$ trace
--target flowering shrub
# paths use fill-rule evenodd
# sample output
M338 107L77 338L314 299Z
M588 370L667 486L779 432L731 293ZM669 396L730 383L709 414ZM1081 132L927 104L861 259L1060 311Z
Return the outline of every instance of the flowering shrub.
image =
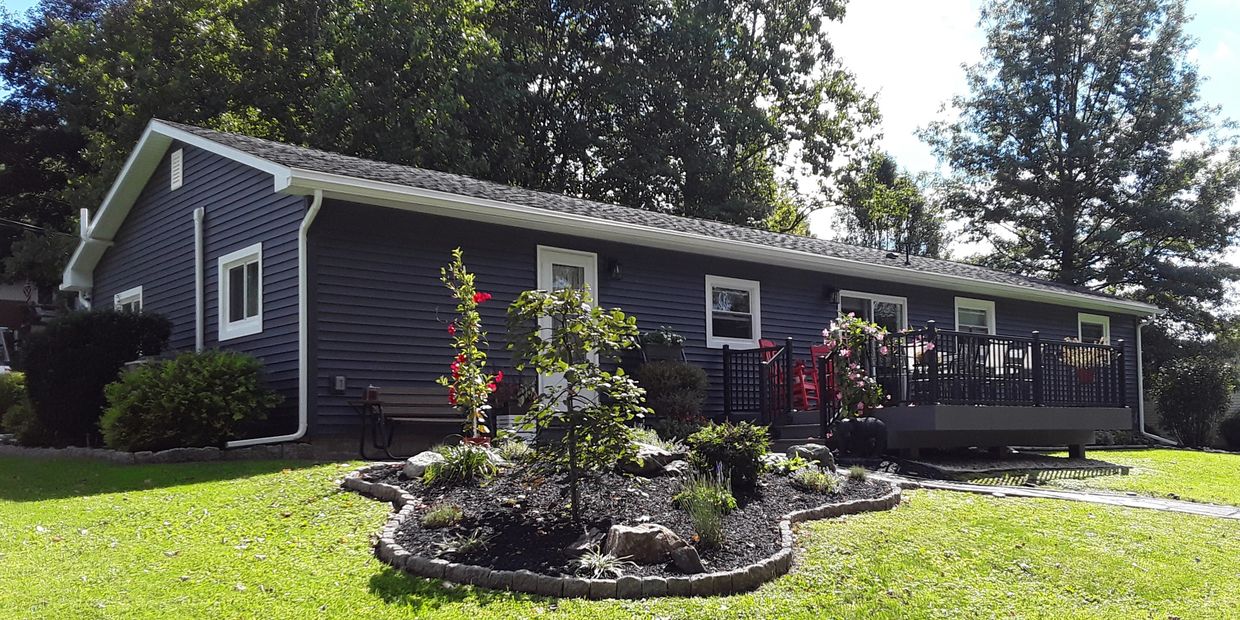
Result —
M489 397L503 379L502 370L491 375L486 371L487 355L481 347L486 346L486 332L481 329L481 317L477 307L491 299L491 294L476 290L473 274L466 269L460 247L452 251L452 262L441 270L441 280L457 301L457 318L448 325L447 330L456 353L450 365L450 375L438 377L437 382L448 388L449 402L465 414L465 431L471 438L487 433L487 412L490 408Z
M880 408L885 399L882 387L868 372L866 357L872 352L886 356L891 352L884 342L888 334L886 329L857 317L851 313L832 322L829 327L823 330L823 343L834 356L835 360L831 367L834 373L835 397L839 406L837 417L862 415L865 411Z

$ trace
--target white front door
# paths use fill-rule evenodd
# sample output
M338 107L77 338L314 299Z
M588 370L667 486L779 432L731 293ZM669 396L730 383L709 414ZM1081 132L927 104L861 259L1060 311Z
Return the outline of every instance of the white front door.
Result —
M570 288L580 289L586 286L597 306L598 302L597 255L593 253L542 246L537 247L537 286L539 290L554 291ZM563 385L563 375L539 376L540 391L549 386ZM540 319L540 328L549 331L552 327L550 318Z

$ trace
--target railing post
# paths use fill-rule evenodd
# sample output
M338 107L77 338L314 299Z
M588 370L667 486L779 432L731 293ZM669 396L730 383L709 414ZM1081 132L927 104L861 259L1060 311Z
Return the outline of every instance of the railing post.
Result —
M787 337L784 353L784 399L783 413L786 415L791 413L793 409L793 390L792 375L794 366L792 357L793 351L793 337Z
M729 345L724 344L722 348L723 366L723 402L725 421L732 422L732 386L730 350Z
M932 320L927 322L927 328L926 333L928 341L933 346L927 347L923 347L924 355L928 355L927 365L927 369L929 381L929 404L933 405L938 403L940 398L938 346L937 337L937 329L935 321Z
M1034 406L1043 406L1044 402L1044 383L1043 350L1040 331L1032 331L1031 353L1032 377L1032 397Z
M1123 339L1119 339L1116 343L1117 352L1115 361L1112 365L1117 367L1118 373L1118 382L1119 393L1116 401L1120 407L1128 407L1126 379L1126 365L1125 344Z

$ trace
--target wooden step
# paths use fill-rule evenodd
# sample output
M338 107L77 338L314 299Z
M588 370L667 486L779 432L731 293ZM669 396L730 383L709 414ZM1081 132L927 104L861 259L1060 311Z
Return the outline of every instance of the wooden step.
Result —
M785 425L777 425L770 428L773 439L807 440L820 438L821 432L821 428L819 424L789 424Z
M820 420L821 412L816 409L810 410L794 411L779 417L778 424L790 424L794 425L811 424L819 424Z

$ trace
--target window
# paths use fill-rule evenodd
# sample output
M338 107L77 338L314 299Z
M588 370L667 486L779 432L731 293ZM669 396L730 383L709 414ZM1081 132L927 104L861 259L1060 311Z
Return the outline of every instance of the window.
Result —
M142 286L137 286L118 293L114 295L113 304L114 309L127 312L142 312L143 296Z
M757 281L745 280L707 275L705 280L707 325L707 346L720 349L723 345L756 347L761 336L760 303L760 286Z
M995 305L992 301L955 297L956 331L970 333L995 334Z
M876 324L887 329L891 333L895 333L907 327L907 298L850 291L839 291L839 312L841 316L851 313L862 319Z
M170 163L170 170L171 190L175 190L181 187L183 183L183 149L178 149L171 154Z
M1110 344L1109 321L1109 317L1107 316L1084 313L1078 313L1078 338L1082 343L1105 344Z
M219 257L219 319L219 341L260 333L262 328L262 243Z

